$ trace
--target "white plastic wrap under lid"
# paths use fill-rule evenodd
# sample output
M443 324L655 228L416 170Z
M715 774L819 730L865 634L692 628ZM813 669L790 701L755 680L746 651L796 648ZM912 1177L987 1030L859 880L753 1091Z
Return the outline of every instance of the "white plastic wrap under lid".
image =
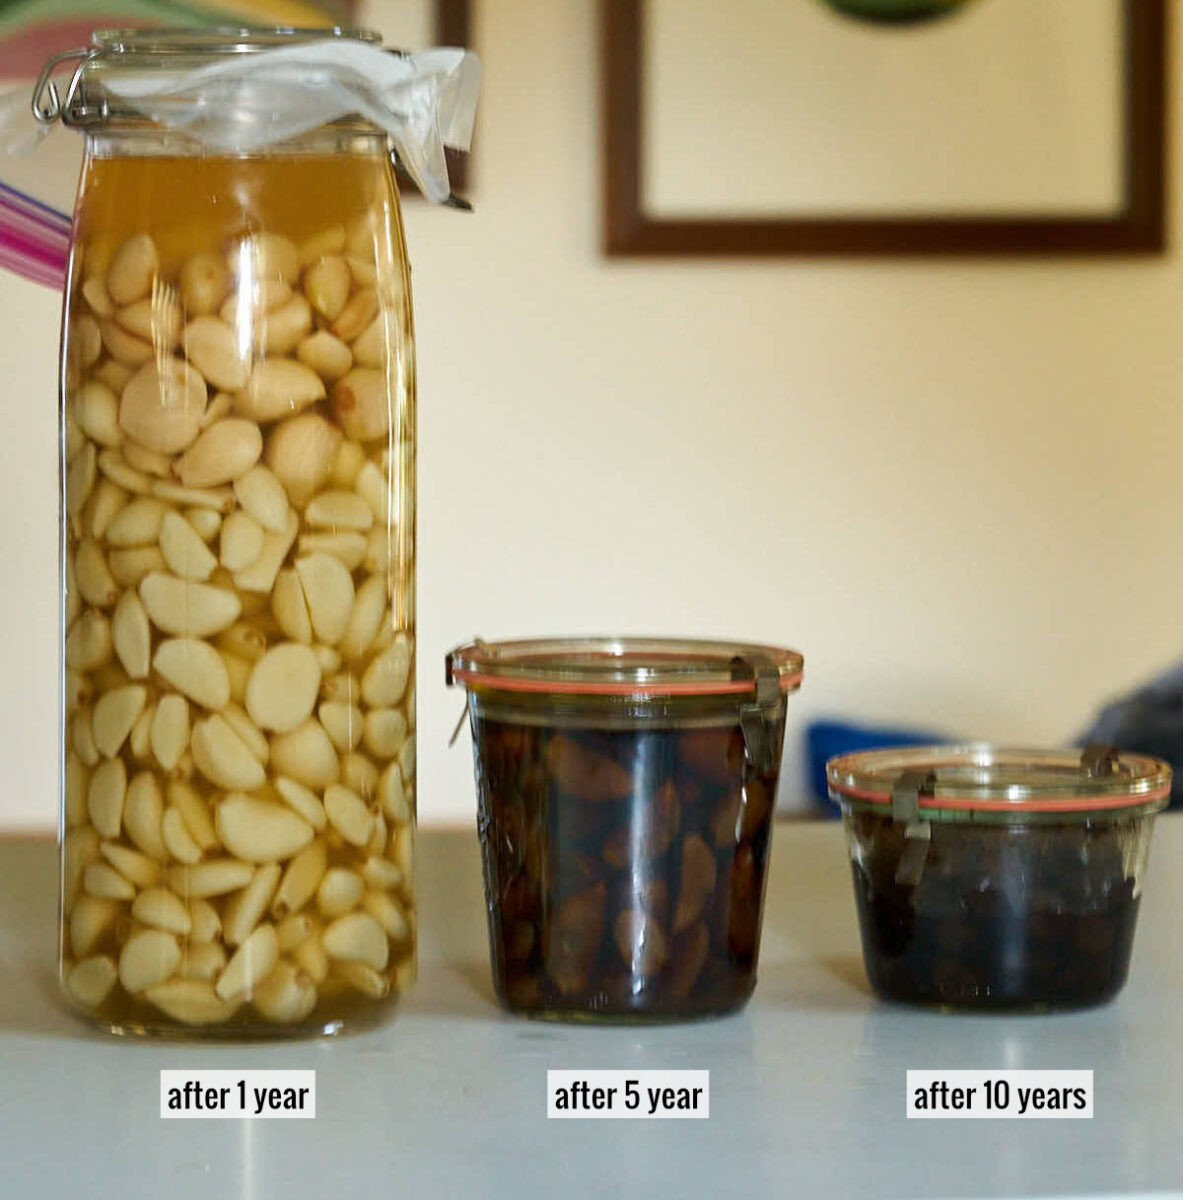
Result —
M195 69L111 72L102 79L102 89L161 127L185 132L212 149L235 153L249 152L282 142L330 121L356 114L387 131L404 167L429 201L447 201L449 190L444 146L466 151L470 142L481 69L476 54L446 47L403 55L353 41L320 40L243 55Z

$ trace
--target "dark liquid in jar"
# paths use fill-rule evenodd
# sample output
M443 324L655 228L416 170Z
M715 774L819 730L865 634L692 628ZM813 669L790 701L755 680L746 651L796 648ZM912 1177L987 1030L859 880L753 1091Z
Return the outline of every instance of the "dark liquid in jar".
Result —
M1089 1005L1109 1000L1126 980L1139 902L1134 879L1123 867L1123 844L1137 835L1129 822L1051 826L932 824L929 849L917 884L898 883L896 873L904 843L903 826L874 814L855 812L846 817L855 847L853 875L865 961L872 986L885 997L908 1002L978 1008L1051 1008Z
M754 772L738 725L684 730L587 731L475 719L474 723L482 836L495 984L502 1002L514 1010L564 1016L671 1017L716 1014L740 1006L752 992L777 773Z

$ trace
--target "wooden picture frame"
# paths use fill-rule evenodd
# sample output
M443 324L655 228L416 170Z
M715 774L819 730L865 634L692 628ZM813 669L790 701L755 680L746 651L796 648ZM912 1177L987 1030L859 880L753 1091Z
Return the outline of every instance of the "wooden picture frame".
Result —
M435 36L437 45L471 48L472 27L471 22L470 0L436 0L436 15ZM450 149L445 150L451 188L455 192L462 195L467 187L471 186L471 172L469 166L469 154Z
M1115 215L925 215L722 217L663 218L646 213L642 192L643 0L601 0L603 151L603 249L608 256L1101 255L1158 253L1165 249L1167 26L1166 0L1123 0L1124 54L1122 145L1123 204Z

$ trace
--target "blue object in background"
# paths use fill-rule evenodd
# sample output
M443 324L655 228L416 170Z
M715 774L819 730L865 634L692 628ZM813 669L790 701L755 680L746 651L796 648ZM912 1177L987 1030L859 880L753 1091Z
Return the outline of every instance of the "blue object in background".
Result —
M1183 808L1183 662L1166 671L1141 688L1104 707L1093 724L1079 740L1080 745L1094 743L1115 746L1118 750L1147 754L1166 760L1174 770L1170 808Z
M807 724L805 733L808 779L810 789L823 815L830 818L840 817L839 807L829 800L825 764L832 757L864 750L902 746L930 745L948 742L948 737L924 730L881 726L864 726L838 721L817 721Z

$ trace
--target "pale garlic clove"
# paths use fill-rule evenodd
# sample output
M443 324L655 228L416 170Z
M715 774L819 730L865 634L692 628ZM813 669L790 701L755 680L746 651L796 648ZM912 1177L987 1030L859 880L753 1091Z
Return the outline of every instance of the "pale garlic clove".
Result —
M96 1008L102 1004L109 994L117 979L117 969L115 961L105 954L87 958L74 965L66 977L66 988L76 1001L87 1008Z
M156 651L153 660L153 669L178 691L204 708L215 710L223 708L230 701L230 681L223 660L213 648L203 641L193 638L174 638L162 642Z
M230 946L237 946L246 941L264 915L279 883L282 869L277 862L269 862L259 867L248 884L240 891L232 894L226 903L223 914L224 941Z
M113 318L106 318L98 323L102 345L114 360L125 366L140 367L153 359L154 351L152 343L129 333Z
M271 741L271 760L273 768L278 774L285 775L314 790L323 789L338 778L339 761L331 740L315 719L309 719L292 731L276 735Z
M308 333L312 327L312 311L304 296L293 295L288 301L265 314L255 327L255 346L259 354L277 358L290 354Z
M341 764L340 783L367 801L376 795L379 783L379 770L365 755L357 753L344 754Z
M168 772L176 767L189 742L189 719L188 704L182 695L170 694L161 698L155 710L149 736L152 752L159 764Z
M163 560L173 574L183 580L201 582L207 580L217 566L217 560L205 543L192 521L169 509L163 517L159 534L159 545ZM217 514L208 509L198 509L199 512L211 513L216 529L221 523Z
M100 853L110 866L137 888L141 889L154 887L159 881L161 870L159 862L152 858L117 842L103 842L100 847Z
M171 474L173 460L170 456L150 450L130 440L124 440L120 447L120 452L129 467L146 475L166 478Z
M368 706L375 707L390 707L397 704L405 693L410 671L410 646L405 639L400 638L386 650L374 658L362 676L361 684L362 696Z
M278 478L266 466L256 466L234 481L234 490L237 500L244 510L266 530L278 534L283 534L288 530L290 515L287 493Z
M340 490L326 490L315 496L307 505L304 516L307 523L315 527L337 530L368 532L374 522L374 516L367 502L355 492Z
M126 991L135 994L164 981L174 974L181 960L181 951L175 935L159 930L143 930L133 934L125 944L120 955L118 971L119 981Z
M130 304L147 296L158 273L160 264L158 253L153 239L147 233L138 233L125 240L115 253L107 272L105 281L107 293L115 305L122 306Z
M284 560L294 541L299 524L298 515L289 510L285 532L278 534L267 531L262 551L253 563L233 574L233 582L240 591L258 593L264 595L271 593Z
M317 838L293 857L289 862L271 904L272 915L280 918L302 911L315 894L325 873L327 864L327 852L324 840Z
M266 737L249 716L237 703L231 703L221 710L220 715L230 726L261 764L266 765L270 755L270 747Z
M88 865L83 872L83 886L86 893L91 896L121 901L130 900L136 895L134 886L107 863L96 862Z
M370 441L387 435L391 427L392 417L392 402L386 372L364 367L356 367L334 385L330 398L331 408L346 436L357 441Z
M271 606L272 614L281 631L290 639L308 645L312 640L312 627L302 585L294 568L284 568L278 572L271 596Z
M70 914L70 943L75 955L80 959L90 955L99 942L113 926L122 908L119 901L85 895L77 900Z
M238 948L219 977L215 985L216 995L225 1000L251 993L255 985L272 972L279 958L278 942L274 927L268 923L258 926Z
M297 248L300 268L306 269L323 256L343 253L346 245L346 232L344 226L336 225L314 234L299 244Z
M185 327L183 341L185 353L192 364L210 384L224 392L235 392L246 385L251 369L250 343L243 344L236 330L215 316L197 316Z
M315 655L309 647L290 641L270 649L256 664L247 687L246 708L252 719L259 727L279 733L289 732L308 719L314 708L321 681L321 671Z
M329 822L350 845L365 847L373 831L374 817L361 797L347 788L335 784L327 787L324 794L324 806Z
M191 740L191 749L197 769L209 780L219 787L249 791L262 786L266 777L263 766L229 724L220 715L216 714L194 725Z
M235 592L207 584L196 583L167 574L154 573L144 577L139 586L139 594L152 624L165 633L187 638L204 638L227 628L237 620L242 610L241 601Z
M117 447L124 438L118 422L118 400L114 392L103 383L92 379L81 386L76 392L73 399L74 418L86 436L105 447Z
M347 753L355 749L361 739L363 730L363 720L361 711L356 706L344 703L327 701L320 705L317 711L318 719L339 751Z
M258 462L263 450L262 433L255 422L239 418L226 418L208 426L176 463L176 473L185 486L205 488L230 483L245 474Z
M365 965L376 971L384 970L389 960L389 942L382 928L372 915L362 912L353 912L339 918L326 927L322 935L322 940L325 950L332 959Z
M379 305L376 291L371 287L365 287L354 293L330 327L334 335L346 343L351 343L361 335L378 313Z
M161 828L164 843L170 857L181 863L190 865L198 863L203 856L201 848L193 838L179 809L170 805L163 815Z
M176 346L180 335L181 317L179 307L166 291L154 290L153 295L116 310L115 319L119 326L134 336L143 339L158 349L170 350Z
M109 545L121 548L151 545L157 541L166 511L165 505L158 499L151 497L137 497L125 506L109 524L106 534L106 540Z
M364 535L354 532L336 532L332 533L309 533L299 536L297 548L301 555L327 554L339 560L346 569L351 572L364 564L368 550L368 541Z
M272 232L253 233L236 243L231 249L228 256L228 266L237 277L240 288L249 290L254 279L279 278L290 284L295 282L300 272L300 257L296 246L288 237Z
M294 964L280 961L276 967L254 990L251 1000L253 1007L265 1019L276 1024L293 1024L305 1020L315 1007L318 997L316 986L310 976Z
M344 258L337 255L327 255L308 267L304 274L303 288L309 302L316 311L330 322L335 321L343 310L352 290L353 282L349 267Z
M320 800L312 790L293 780L279 775L273 781L277 794L285 802L317 831L324 831L327 821L323 806Z
M167 454L179 452L189 446L198 435L207 400L206 381L190 366L180 359L165 359L161 363L147 362L129 381L120 397L119 422L127 435L148 449Z
M167 796L169 803L179 811L189 833L200 848L208 853L219 845L214 826L214 822L205 800L186 781L174 780L168 785Z
M194 865L182 865L169 868L166 872L166 885L179 895L193 899L207 899L228 894L241 888L247 884L254 873L251 865L231 858L224 858L202 862Z
M117 838L120 831L127 785L126 769L121 758L114 758L97 765L90 779L87 796L87 805L92 825L103 838Z
M147 698L146 688L141 685L131 685L106 692L95 704L92 721L92 730L96 746L104 757L112 758L118 753L143 709Z
M314 371L326 382L334 382L347 374L353 364L353 356L349 346L326 330L318 330L302 340L296 347L296 355L299 360Z
M352 578L347 568L337 558L321 553L304 556L296 560L295 568L300 579L313 629L318 639L328 646L332 646L342 639L348 626L353 607L355 595Z
M333 867L326 871L317 890L316 898L318 910L326 919L335 919L353 910L360 902L365 890L364 880L357 872L341 867Z
M325 386L319 375L304 363L286 358L268 358L255 364L246 383L235 395L235 408L243 416L259 422L268 422L291 416L311 404L325 397Z
M233 1016L240 1003L237 999L223 1000L216 994L212 985L207 980L188 978L173 978L145 989L143 997L170 1018L183 1024L198 1027L225 1023Z
M229 293L232 283L230 272L223 260L215 254L202 252L193 256L182 266L179 278L180 297L187 311L196 316L203 316L217 311Z
M305 413L281 422L271 433L267 441L265 456L266 464L283 485L289 499L298 507L302 507L328 479L342 434L339 429L317 413Z
M127 787L122 817L123 826L134 845L142 852L157 860L163 860L167 853L162 834L163 799L160 787L153 773L149 771L142 771L135 776Z
M178 969L177 978L187 980L199 980L212 982L226 965L227 955L221 944L209 942L197 943L190 941L184 949L181 963Z
M265 532L262 526L244 511L236 510L227 517L222 526L219 559L222 565L232 572L242 570L254 563L262 553L265 540Z
M163 887L154 887L141 892L136 898L131 909L133 918L145 925L168 932L181 935L188 935L192 927L192 919L189 909L174 893Z
M217 911L208 900L197 898L191 900L188 905L192 924L190 935L190 942L198 944L210 944L221 935L221 920Z

